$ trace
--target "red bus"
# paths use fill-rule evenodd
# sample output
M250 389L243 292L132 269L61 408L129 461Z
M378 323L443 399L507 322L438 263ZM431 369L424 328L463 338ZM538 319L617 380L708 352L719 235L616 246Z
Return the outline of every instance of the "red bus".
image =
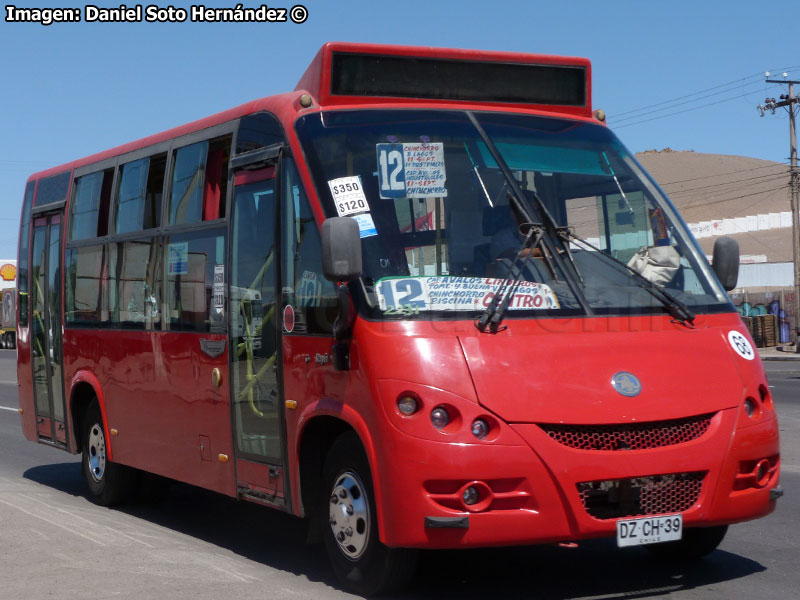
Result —
M123 502L149 472L308 518L311 533L324 542L337 576L352 590L369 595L398 586L412 574L418 549L537 544L615 536L619 546L643 545L659 556L702 556L717 547L730 524L768 515L780 497L778 425L769 388L752 340L725 292L736 284L739 248L728 238L717 243L712 268L670 201L591 108L590 61L581 58L330 42L321 49L293 92L261 100L31 176L25 191L19 243L18 372L22 425L26 438L81 455L90 495L103 506Z

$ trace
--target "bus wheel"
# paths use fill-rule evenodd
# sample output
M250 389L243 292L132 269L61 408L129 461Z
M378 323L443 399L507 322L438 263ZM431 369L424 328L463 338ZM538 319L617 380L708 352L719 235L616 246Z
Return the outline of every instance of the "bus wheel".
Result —
M105 506L111 506L123 502L134 490L136 472L132 469L112 462L107 459L107 453L105 435L100 411L97 403L93 402L87 411L84 421L82 461L82 469L88 485L92 499L98 504Z
M416 550L388 548L378 540L376 511L373 494L373 486L368 462L358 437L352 433L344 433L334 443L325 462L323 492L320 509L321 514L328 516L329 525L323 528L323 538L329 559L338 578L350 590L363 595L373 595L398 590L412 577L416 566Z
M727 525L703 528L688 528L683 531L683 538L678 541L647 545L648 551L655 557L668 560L694 560L708 555L720 545L728 529Z

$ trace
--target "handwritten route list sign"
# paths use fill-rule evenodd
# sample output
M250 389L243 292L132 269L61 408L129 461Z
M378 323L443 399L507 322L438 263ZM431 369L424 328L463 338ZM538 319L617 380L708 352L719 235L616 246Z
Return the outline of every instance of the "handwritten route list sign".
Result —
M447 197L443 143L420 143L384 143L376 145L378 166L380 197L385 198L422 198Z
M446 176L442 143L432 143L424 144L403 144L404 154L406 193L407 197L412 198L443 197L447 196L447 190L445 186Z

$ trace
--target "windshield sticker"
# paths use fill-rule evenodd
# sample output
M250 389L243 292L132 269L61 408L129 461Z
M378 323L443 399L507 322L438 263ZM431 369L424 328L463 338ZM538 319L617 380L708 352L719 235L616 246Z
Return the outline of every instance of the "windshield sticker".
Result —
M364 194L360 176L350 176L329 180L328 182L339 217L371 210L370 209Z
M733 330L728 333L728 340L731 346L738 355L747 360L754 360L755 354L751 345L744 335L737 331Z
M382 143L376 145L380 197L385 199L447 197L443 143L419 142L421 143Z
M360 238L375 236L377 235L377 231L374 222L370 213L365 213L351 216L358 222L359 228L359 232Z
M422 277L399 277L382 278L376 282L376 287L380 309L391 314L414 314L420 311L467 311L482 310L490 304L498 288L502 285L504 280L492 278L443 276L424 276ZM513 281L517 286L508 306L509 310L533 310L556 309L560 307L557 299L551 288L545 284L525 281Z

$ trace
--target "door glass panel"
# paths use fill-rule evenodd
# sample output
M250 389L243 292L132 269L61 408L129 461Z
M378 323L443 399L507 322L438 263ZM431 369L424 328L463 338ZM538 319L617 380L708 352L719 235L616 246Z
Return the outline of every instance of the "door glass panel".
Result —
M53 417L55 421L64 422L64 407L62 387L62 333L60 313L61 309L61 265L60 261L61 253L61 242L60 238L61 230L61 218L57 216L50 219L47 302L48 312L48 325L50 370L53 407Z
M276 303L275 224L275 201L274 178L238 186L234 194L231 275L230 285L232 374L235 428L238 450L243 455L258 458L280 460L281 454L278 387L277 378L278 357Z
M35 224L34 228L31 264L32 343L31 347L35 403L37 416L50 416L47 369L46 362L47 353L45 311L46 274L45 267L47 227L45 220L41 220L41 224Z

